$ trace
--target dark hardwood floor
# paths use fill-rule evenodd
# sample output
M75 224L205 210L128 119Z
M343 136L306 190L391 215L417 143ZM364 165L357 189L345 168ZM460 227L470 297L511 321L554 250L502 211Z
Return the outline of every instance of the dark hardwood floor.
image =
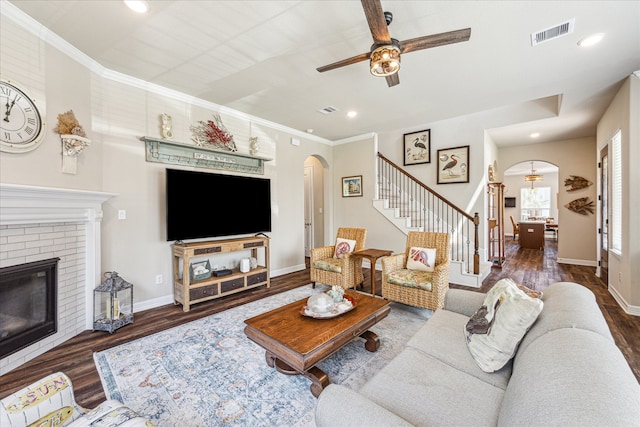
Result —
M113 333L86 331L14 370L0 377L0 399L21 388L55 371L62 371L71 377L78 403L86 408L93 408L106 398L93 359L93 353L99 351L249 302L305 285L310 282L309 268L305 270L277 277L271 280L271 288L257 288L193 306L190 312L184 313L181 306L168 305L146 311L135 313L134 323L126 326ZM571 281L579 283L593 291L615 339L639 381L640 377L640 317L628 315L619 307L602 282L595 275L595 269L591 267L557 264L557 243L547 239L545 250L521 249L517 244L507 242L507 260L502 269L493 269L478 291L485 291L501 278L508 277L531 288L542 290L556 281ZM363 290L370 291L370 271L366 269ZM381 274L376 271L376 292L380 295ZM470 288L452 285L456 288Z

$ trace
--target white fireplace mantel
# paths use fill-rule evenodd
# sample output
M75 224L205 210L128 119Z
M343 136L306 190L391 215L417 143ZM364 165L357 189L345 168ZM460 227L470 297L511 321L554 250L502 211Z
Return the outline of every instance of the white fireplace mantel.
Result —
M86 224L86 245L85 274L87 281L84 287L86 307L92 307L92 299L94 284L100 283L101 259L101 253L100 222L102 218L102 203L119 194L92 191L0 183L0 226L13 226L48 223L81 222ZM87 309L85 315L87 329L91 329L93 320L91 310Z

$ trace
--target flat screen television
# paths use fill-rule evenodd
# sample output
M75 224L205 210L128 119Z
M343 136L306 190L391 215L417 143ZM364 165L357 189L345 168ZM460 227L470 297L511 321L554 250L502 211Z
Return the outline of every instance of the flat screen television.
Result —
M166 168L166 240L172 241L248 234L271 231L271 210L270 179L219 174Z

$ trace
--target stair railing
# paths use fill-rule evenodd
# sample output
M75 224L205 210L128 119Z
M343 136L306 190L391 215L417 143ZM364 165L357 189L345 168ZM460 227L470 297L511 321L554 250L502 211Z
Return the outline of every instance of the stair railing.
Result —
M451 234L450 255L451 260L462 262L466 267L466 271L475 274L479 274L479 237L478 233L479 217L477 211L473 216L464 211L404 170L380 153L377 153L377 189L379 198L386 198L381 195L386 191L393 193L389 199L390 207L398 209L399 215L411 219L410 226L425 231L446 232Z

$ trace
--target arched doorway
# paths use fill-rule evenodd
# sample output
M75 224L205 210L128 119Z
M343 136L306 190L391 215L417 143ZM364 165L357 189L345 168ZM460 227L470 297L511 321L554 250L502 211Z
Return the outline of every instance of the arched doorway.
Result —
M305 257L310 257L310 248L324 246L324 235L327 218L325 204L325 187L324 183L325 179L325 170L327 163L323 158L313 155L306 158L304 164L304 247Z
M554 224L555 230L547 231L557 238L558 204L559 178L559 167L544 161L529 160L514 165L505 170L503 182L505 186L505 218L508 225L504 228L507 236L513 236L516 224L521 221L536 220L544 220ZM535 175L541 176L539 180L530 180L525 177Z

